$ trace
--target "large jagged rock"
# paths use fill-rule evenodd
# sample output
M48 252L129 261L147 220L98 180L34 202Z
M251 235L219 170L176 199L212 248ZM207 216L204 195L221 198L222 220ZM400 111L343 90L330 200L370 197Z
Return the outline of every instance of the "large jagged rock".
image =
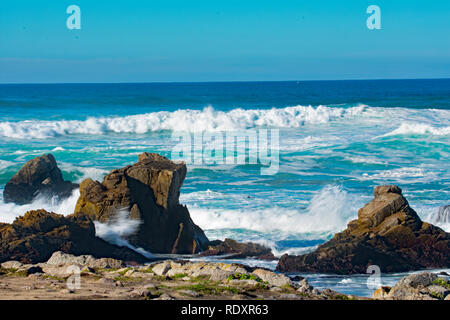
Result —
M33 159L27 162L9 181L5 187L3 197L5 202L12 202L21 205L31 203L36 196L41 195L51 197L56 196L60 199L69 197L74 189L79 185L64 180L61 172L57 165L55 158L50 153Z
M319 246L314 252L299 256L282 255L277 266L277 271L290 272L316 272L350 274L359 273L366 273L369 265L378 265L382 272L398 272L428 268L443 268L450 267L450 234L437 227L422 221L408 203L397 186L380 186L375 188L374 194L375 198L358 211L358 219L350 222L346 230L337 234L329 241Z
M120 247L110 244L103 240L95 236L95 228L93 222L84 217L74 215L65 217L55 213L51 213L44 210L28 211L24 216L16 218L12 224L2 224L0 227L0 262L14 260L24 263L37 263L47 261L55 251L59 251L76 255L90 255L100 258L112 258L127 261L146 262L146 258L128 248Z
M197 253L206 247L208 240L203 232L191 219L187 208L179 204L180 189L185 178L187 169L185 163L175 163L158 154L144 153L139 156L139 162L134 165L111 171L104 179L102 183L88 179L80 183L80 194L75 211L76 215L84 215L94 220L105 222L113 220L120 210L129 209L129 217L141 222L138 231L127 239L130 243L154 253Z

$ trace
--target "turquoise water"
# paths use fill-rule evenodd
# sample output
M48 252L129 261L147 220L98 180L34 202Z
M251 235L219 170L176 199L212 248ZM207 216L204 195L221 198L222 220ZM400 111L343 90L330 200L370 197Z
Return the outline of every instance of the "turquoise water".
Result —
M234 131L275 127L280 130L280 154L279 171L274 175L261 175L261 165L188 164L188 174L182 189L181 202L187 205L194 221L202 227L210 239L230 237L239 240L251 240L270 245L276 254L307 252L345 228L347 222L357 216L357 210L371 199L374 186L389 183L398 184L413 207L425 221L431 221L440 206L450 204L450 175L449 171L450 139L450 80L391 80L387 81L321 81L299 82L171 84L0 85L0 193L8 180L27 160L44 153L53 153L66 179L79 182L88 177L100 180L110 170L136 162L138 154L145 152L158 152L170 158L175 144L172 133L180 131L199 132ZM33 204L22 206L0 203L0 221L9 222L30 209L44 208L65 214L72 213L78 195L75 191L74 196L60 203L46 199L37 199ZM440 225L448 231L449 225Z

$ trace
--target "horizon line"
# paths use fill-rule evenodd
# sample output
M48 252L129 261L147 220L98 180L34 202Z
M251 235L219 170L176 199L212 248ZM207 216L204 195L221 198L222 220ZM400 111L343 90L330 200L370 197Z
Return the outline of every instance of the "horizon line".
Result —
M388 81L411 80L450 80L450 77L437 77L435 78L432 77L428 78L366 78L344 79L325 79L303 80L234 80L228 80L194 81L139 81L121 82L123 81L115 82L0 82L0 85L53 85L76 84L190 84L188 83L196 84L219 83L259 83L282 82L322 82L355 81Z

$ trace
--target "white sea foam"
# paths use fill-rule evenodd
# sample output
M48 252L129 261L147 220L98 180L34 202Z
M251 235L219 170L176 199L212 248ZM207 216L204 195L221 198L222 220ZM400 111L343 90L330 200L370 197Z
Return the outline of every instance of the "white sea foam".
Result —
M94 222L96 232L96 236L97 236L112 244L123 247L127 247L139 253L148 258L152 258L151 254L142 248L138 248L129 243L125 238L136 233L142 221L130 219L129 217L129 213L127 209L118 210L114 217L106 223L102 223L98 221Z
M4 191L0 190L0 222L10 223L14 221L15 218L19 216L23 216L27 211L40 209L44 209L47 211L65 215L71 214L74 212L75 206L80 194L78 189L73 191L71 196L63 200L58 202L54 200L43 197L39 197L35 199L32 203L24 205L17 205L13 203L3 203L3 192Z
M433 126L429 124L423 123L403 122L398 128L384 135L384 136L405 135L425 135L430 134L439 136L450 135L450 126L438 127Z
M298 105L284 108L246 110L239 108L226 112L216 110L211 107L207 107L202 110L192 110L188 109L171 112L165 111L120 117L109 117L89 118L83 121L79 120L68 120L52 121L30 120L15 122L8 121L0 122L0 136L17 139L44 139L58 136L75 134L98 135L110 132L119 133L132 133L141 134L154 131L168 130L179 131L213 131L240 130L257 127L295 128L307 124L317 124L363 116L373 116L373 111L368 107L364 105L348 108L320 106L315 107Z
M262 232L274 232L278 231L297 234L302 233L318 232L323 233L332 233L343 229L350 218L356 216L356 211L352 210L351 200L347 192L337 186L328 186L312 198L306 210L289 209L277 207L255 210L235 210L189 207L193 221L205 230L212 229L244 229Z
M435 172L428 169L420 167L403 167L401 168L391 169L387 170L379 171L373 174L364 173L359 179L363 181L368 180L378 181L383 183L390 182L403 183L424 182L428 182L433 181L440 178Z
M367 156L368 157L358 156L348 156L344 158L354 163L362 163L371 164L386 165L388 164L387 161L382 161L373 157Z
M72 164L63 162L61 162L58 164L61 169L62 170L66 172L73 172L76 177L77 178L75 182L79 183L83 181L84 179L89 178L93 179L94 180L102 181L104 177L109 171L105 169L90 167L76 166Z
M0 159L0 171L1 171L15 164L14 162L3 160Z

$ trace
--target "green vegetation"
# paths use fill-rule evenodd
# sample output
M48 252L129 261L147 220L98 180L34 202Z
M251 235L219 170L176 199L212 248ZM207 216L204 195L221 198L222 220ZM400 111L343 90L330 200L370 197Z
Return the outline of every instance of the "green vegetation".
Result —
M235 273L235 274L228 276L227 280L229 281L232 280L253 280L259 282L264 282L260 278L254 275L248 274Z
M434 284L444 287L448 289L450 289L450 284L449 282L442 278L437 278L437 279L433 281L433 285Z
M122 276L123 276L129 271L134 269L132 268L128 267L130 268L125 268L125 269L119 272L118 273Z
M138 282L142 280L142 278L136 277L134 277L118 276L114 278L114 281L127 282Z
M185 273L178 273L180 274L176 274L170 277L172 279L180 279L185 277L188 275Z
M139 272L148 273L153 273L152 267L148 267L150 268L144 269L139 270Z
M432 292L430 293L432 297L442 300L444 299L444 297L442 293Z
M204 295L219 295L226 291L230 292L234 294L239 294L240 290L236 288L228 286L220 286L218 282L202 281L204 282L200 282L200 283L177 287L176 290L190 290L198 293Z
M48 275L49 274L44 274L43 273L42 278L47 279L60 281L64 281L67 279L63 277L59 277Z
M1 268L0 266L0 275L2 275L16 272L17 270L18 269L12 268Z

